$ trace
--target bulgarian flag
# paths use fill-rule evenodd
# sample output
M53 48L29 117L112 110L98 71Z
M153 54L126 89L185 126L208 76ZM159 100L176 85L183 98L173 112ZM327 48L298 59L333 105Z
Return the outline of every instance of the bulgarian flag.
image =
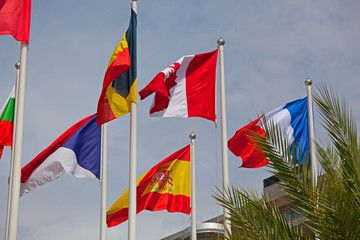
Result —
M0 112L0 158L1 158L4 146L12 146L13 126L14 119L15 103L15 87L14 87L4 106L2 108Z

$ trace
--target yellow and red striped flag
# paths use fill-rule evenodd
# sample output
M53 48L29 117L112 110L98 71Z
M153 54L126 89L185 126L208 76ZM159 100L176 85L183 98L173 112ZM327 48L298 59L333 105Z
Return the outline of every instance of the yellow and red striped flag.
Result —
M174 153L156 165L143 175L137 180L137 214L143 210L157 211L166 210L169 212L181 212L189 215L191 211L190 202L190 144ZM122 223L128 219L129 195L129 190L128 188L110 208L107 212L107 223L108 227L112 227Z

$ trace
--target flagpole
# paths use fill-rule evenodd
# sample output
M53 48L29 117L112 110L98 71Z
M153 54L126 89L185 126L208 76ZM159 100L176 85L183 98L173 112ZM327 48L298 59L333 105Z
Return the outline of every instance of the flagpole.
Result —
M12 147L11 150L11 158L9 176L8 196L7 209L7 214L5 232L5 239L8 239L9 227L10 210L11 200L10 195L11 197L11 192L13 177L14 159L14 147ZM18 88L20 73L19 75L20 69L20 62L17 62L15 65L16 71L16 75L15 92L15 96L18 96ZM13 129L15 129L17 124L17 119L16 115L15 113L14 115L14 120ZM17 110L17 101L15 97L15 105L14 114ZM14 146L14 140L15 138L13 136L12 142L12 146Z
M101 147L101 197L100 216L100 240L106 240L106 212L107 190L107 123L105 123L101 125L102 129L101 142L102 142Z
M196 220L196 202L195 173L195 140L196 136L193 132L189 135L190 141L190 153L191 173L191 240L195 240L197 239Z
M13 133L14 139L14 158L12 174L12 180L10 194L10 204L9 227L9 231L7 240L17 240L18 222L18 218L20 189L21 167L22 152L23 136L24 116L25 102L26 80L27 65L28 49L28 44L24 40L21 44L20 61L20 68L19 72L20 74L18 87L17 94L18 94L15 98L17 108L15 113L16 119L16 126Z
M314 188L317 184L317 166L315 150L314 128L313 112L312 103L312 91L311 89L312 81L309 77L305 80L305 84L307 89L307 97L308 105L307 103L308 109L308 121L309 135L310 151L310 155L311 173L312 181Z
M224 64L224 52L223 47L225 43L224 39L220 37L217 42L219 51L220 71L220 84L221 118L221 126L222 148L222 165L223 179L222 177L223 191L225 192L228 190L229 186L228 159L227 135L226 116L226 112L225 91L225 87ZM226 220L229 216L229 212L225 207L223 210L224 217ZM228 221L225 221L225 225L228 229L230 232L230 225Z
M128 221L128 240L136 240L136 129L137 108L135 103L131 102L130 125L130 152L129 175L129 198Z
M136 211L137 207L136 188L136 182L137 156L136 154L137 150L136 146L137 142L136 136L137 138L137 107L136 103L132 102L131 101L130 124L130 148L129 171L129 197L128 220L128 240L136 240ZM137 4L136 0L132 0L131 5L131 9L137 14Z

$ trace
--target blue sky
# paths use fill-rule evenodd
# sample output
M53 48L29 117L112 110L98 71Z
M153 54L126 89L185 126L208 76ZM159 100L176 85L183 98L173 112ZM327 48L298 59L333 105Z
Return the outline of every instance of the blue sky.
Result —
M138 1L138 90L142 89L159 72L184 55L208 52L216 49L218 37L223 37L226 42L224 47L228 138L237 130L262 113L306 95L304 81L308 76L314 81L314 91L317 84L324 83L338 90L351 103L356 118L360 120L360 41L360 14L360 2L355 0L303 1L212 0L202 1L159 1ZM122 1L107 0L47 1L33 0L28 63L23 152L22 166L26 164L51 143L63 132L79 120L95 112L105 70L111 54L128 26L130 14L130 0ZM148 113L152 100L148 98L138 103L138 162L137 175L139 176L169 155L189 143L188 136L193 130L196 134L197 221L201 222L216 216L222 212L211 195L217 186L221 186L221 131L210 121L198 118L185 119L169 118L149 118ZM70 176L63 176L57 180L33 191L20 199L19 226L19 239L33 240L88 239L99 239L99 226L100 186L95 179L77 179ZM129 114L108 123L108 207L128 188L129 125ZM159 239L188 227L190 223L190 216L180 213L154 212L144 211L137 215L137 239ZM6 100L15 82L15 63L19 60L20 44L10 36L0 36L0 106ZM270 176L266 168L256 169L240 169L241 160L229 153L229 171L231 184L245 188L251 188L261 192L263 179ZM4 235L10 150L6 147L0 164L0 235ZM108 239L127 239L127 222L107 230ZM325 140L316 114L316 139Z

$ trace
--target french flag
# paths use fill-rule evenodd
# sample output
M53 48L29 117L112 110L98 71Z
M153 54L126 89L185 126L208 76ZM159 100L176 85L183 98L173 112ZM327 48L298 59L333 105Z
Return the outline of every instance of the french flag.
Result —
M283 135L283 138L291 144L296 143L297 154L296 159L299 160L299 154L301 151L301 157L300 162L302 165L309 150L309 137L308 124L307 97L299 99L286 104L271 111L265 114L265 118L275 124L280 128ZM266 165L269 161L262 155L263 153L256 146L254 142L248 137L251 131L266 138L265 130L264 132L262 116L244 127L238 130L232 138L228 142L228 147L231 152L242 159L242 165L239 167L250 168L258 168Z
M65 174L70 174L78 178L96 178L100 179L100 175L101 139L101 128L97 126L97 120L96 113L80 121L74 125L53 142L49 147L44 150L25 166L21 169L21 185L20 196L21 196L29 192L42 185L52 181Z
M185 118L192 117L200 117L216 122L215 103L215 90L216 66L218 50L211 52L193 55L188 55L181 58L176 62L159 73L155 77L146 87L139 92L141 101L153 93L156 93L150 110L150 117L181 117Z

